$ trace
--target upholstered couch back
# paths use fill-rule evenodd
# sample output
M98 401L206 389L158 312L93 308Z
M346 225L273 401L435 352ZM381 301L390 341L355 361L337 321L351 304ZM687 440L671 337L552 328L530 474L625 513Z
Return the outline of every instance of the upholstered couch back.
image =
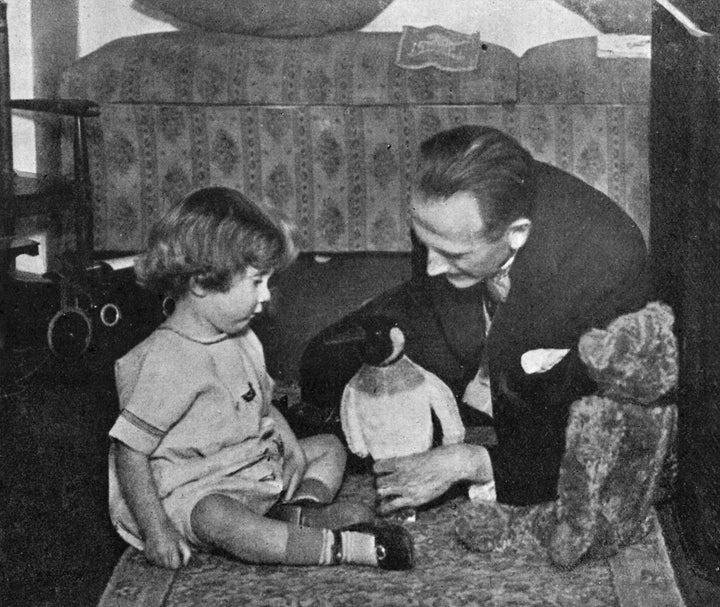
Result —
M537 157L571 172L613 197L648 234L648 175L647 142L649 59L598 58L595 38L562 41L532 49L519 59L505 48L485 43L474 71L448 72L432 67L405 70L395 64L401 34L351 33L314 38L276 39L232 35L171 32L118 39L76 62L63 76L61 95L93 99L101 105L101 116L89 123L91 168L95 202L95 246L103 250L136 250L143 247L150 222L174 200L193 188L209 184L225 184L283 208L296 221L306 251L406 251L410 248L406 212L418 145L426 136L460 123L481 123L498 127L517 137Z

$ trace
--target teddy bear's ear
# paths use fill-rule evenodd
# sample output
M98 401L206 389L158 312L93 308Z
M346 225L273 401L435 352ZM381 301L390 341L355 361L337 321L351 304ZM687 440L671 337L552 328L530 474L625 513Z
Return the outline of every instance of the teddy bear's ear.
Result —
M655 401L674 387L677 381L677 341L672 329L674 317L670 308L660 302L652 302L640 310L619 317L608 325L607 331L591 330L581 337L579 345L580 357L587 366L589 375L596 381L600 394L608 397L634 400L639 404L647 405Z

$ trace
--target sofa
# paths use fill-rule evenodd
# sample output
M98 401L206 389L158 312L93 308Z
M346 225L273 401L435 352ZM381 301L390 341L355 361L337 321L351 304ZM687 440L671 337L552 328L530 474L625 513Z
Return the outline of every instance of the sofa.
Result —
M536 157L573 173L611 196L628 212L648 235L647 121L648 117L649 58L598 58L596 38L559 41L529 50L521 59L502 47L484 43L475 70L452 72L432 67L406 70L396 65L401 34L352 32L316 38L276 39L226 34L170 32L117 39L75 62L63 75L60 96L98 101L102 115L89 123L90 157L95 203L95 242L97 249L134 250L142 247L149 223L172 201L192 188L212 183L232 186L284 209L297 221L305 251L409 251L405 212L418 143L434 132L463 122L494 125L516 136Z

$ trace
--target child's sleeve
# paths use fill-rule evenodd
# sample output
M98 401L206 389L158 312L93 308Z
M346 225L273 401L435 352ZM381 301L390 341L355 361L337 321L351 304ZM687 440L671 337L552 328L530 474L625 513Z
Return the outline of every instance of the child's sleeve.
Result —
M110 437L125 444L132 449L149 455L155 450L167 432L186 412L197 396L200 385L196 379L199 375L198 368L190 369L186 358L179 352L172 353L165 351L161 353L150 351L139 361L121 359L116 362L115 373L120 405L120 413L109 433Z

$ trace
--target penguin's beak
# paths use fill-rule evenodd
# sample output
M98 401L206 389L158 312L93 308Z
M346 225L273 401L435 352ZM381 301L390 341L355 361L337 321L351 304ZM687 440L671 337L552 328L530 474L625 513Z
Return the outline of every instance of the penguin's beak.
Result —
M341 333L328 337L324 342L325 345L339 345L363 342L366 338L366 334L363 328L358 325L353 325Z

